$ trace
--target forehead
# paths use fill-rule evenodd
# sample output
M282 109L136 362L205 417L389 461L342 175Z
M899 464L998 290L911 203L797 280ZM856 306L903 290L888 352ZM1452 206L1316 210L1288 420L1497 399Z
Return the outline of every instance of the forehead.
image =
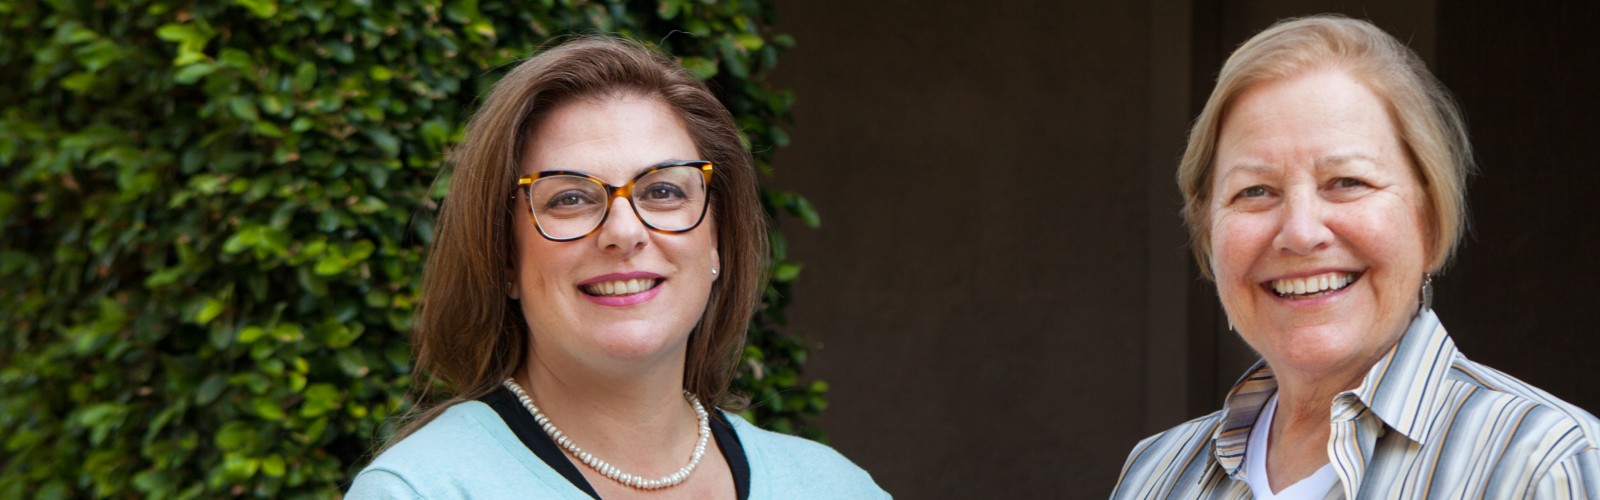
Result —
M665 161L698 159L699 155L690 135L674 110L658 98L626 94L576 99L556 106L530 131L519 170L524 174L555 170L581 171L613 183L623 183L638 172Z
M1301 158L1319 161L1330 155L1388 156L1400 153L1397 130L1385 101L1369 88L1343 71L1330 69L1259 83L1241 93L1229 107L1219 132L1217 155L1220 168L1228 168L1234 159L1273 164Z

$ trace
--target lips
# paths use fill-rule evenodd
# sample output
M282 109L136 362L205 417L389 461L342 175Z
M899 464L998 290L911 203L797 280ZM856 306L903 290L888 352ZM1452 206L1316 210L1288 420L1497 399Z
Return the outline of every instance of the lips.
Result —
M599 300L603 303L610 304L620 301L627 302L631 299L646 300L660 290L657 288L666 280L663 276L648 272L626 272L607 274L593 277L578 283L578 290L592 300Z
M662 280L658 278L632 278L630 279L621 279L593 282L585 284L579 287L585 294L598 297L621 296L637 294L652 289L660 284Z
M1313 298L1329 294L1345 288L1360 278L1360 273L1336 271L1309 276L1271 280L1263 285L1270 291L1279 297L1294 300Z

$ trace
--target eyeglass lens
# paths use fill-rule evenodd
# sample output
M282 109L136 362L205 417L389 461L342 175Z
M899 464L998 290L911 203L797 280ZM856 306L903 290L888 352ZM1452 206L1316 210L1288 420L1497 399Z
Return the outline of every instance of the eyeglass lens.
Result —
M529 199L536 223L545 235L554 239L576 238L589 234L605 219L609 201L606 186L590 178L571 175L557 175L536 179L529 188ZM701 168L697 166L673 166L659 169L635 180L622 189L631 189L630 198L635 213L644 224L657 230L673 232L690 229L698 223L706 206L706 188Z

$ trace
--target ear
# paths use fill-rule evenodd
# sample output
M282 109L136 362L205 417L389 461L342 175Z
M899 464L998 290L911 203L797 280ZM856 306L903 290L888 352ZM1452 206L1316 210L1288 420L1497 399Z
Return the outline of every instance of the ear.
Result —
M506 275L504 283L506 288L505 292L507 297L512 301L520 300L520 289L515 268L507 268Z

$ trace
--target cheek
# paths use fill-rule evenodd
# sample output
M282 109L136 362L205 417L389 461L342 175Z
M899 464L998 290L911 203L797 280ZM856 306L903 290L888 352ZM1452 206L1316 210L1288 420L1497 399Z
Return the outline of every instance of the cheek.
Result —
M1213 214L1210 235L1211 264L1219 284L1239 278L1260 255L1267 240L1263 235L1264 231L1261 224L1248 215L1222 212Z
M565 260L561 254L562 248L540 236L536 232L519 230L516 244L512 250L513 254L512 258L516 263L515 272L524 288L537 287L544 281L550 278L552 273L564 267Z
M1352 208L1343 216L1329 222L1335 232L1355 246L1363 259L1371 263L1385 265L1399 275L1422 274L1428 257L1429 239L1424 215L1409 203L1397 199L1359 209Z

